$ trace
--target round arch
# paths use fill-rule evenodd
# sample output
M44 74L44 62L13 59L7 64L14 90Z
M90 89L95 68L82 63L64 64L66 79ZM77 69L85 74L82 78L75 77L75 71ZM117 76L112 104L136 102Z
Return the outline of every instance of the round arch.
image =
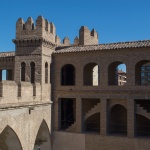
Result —
M86 64L83 69L83 81L84 85L88 85L97 86L99 85L99 67L97 63L92 62L87 64Z
M120 61L114 61L116 62L111 62L113 63L109 64L108 69L108 85L122 85L126 84L126 72L121 70L117 70L119 69L117 67L122 64L124 64L126 67L125 63L124 63ZM120 79L119 78L120 76ZM120 84L119 82L120 81Z
M113 106L110 111L109 116L109 133L112 134L116 134L127 135L127 110L123 105L117 104Z
M67 64L63 66L62 65L61 72L61 85L75 85L75 67L71 64Z

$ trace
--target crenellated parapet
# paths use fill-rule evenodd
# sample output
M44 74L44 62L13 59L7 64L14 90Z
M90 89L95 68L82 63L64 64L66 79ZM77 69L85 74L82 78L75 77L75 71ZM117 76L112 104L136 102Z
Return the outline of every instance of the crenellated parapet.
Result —
M19 18L16 24L16 39L12 41L16 44L17 47L38 47L42 44L47 47L50 48L54 49L57 46L61 47L65 46L69 46L88 45L93 45L98 44L98 34L96 30L94 29L90 31L87 26L81 26L80 30L79 31L79 36L76 36L72 45L68 37L66 37L61 41L60 37L57 35L56 34L56 28L54 24L41 16L38 16L37 20L36 18L36 23L34 23L34 20L30 17L28 18L26 22L21 18Z
M98 34L95 30L94 28L91 32L88 28L89 27L83 26L82 26L79 31L79 45L93 45L98 44Z
M39 16L36 20L36 24L34 24L34 22L32 18L30 16L25 23L22 18L19 18L16 24L16 40L36 39L40 39L43 38L53 43L55 43L56 29L55 25L51 22L51 23L46 19L45 19L41 16Z
M96 30L94 29L90 31L88 28L89 27L83 26L82 26L79 31L79 38L77 35L74 39L74 43L72 44L70 44L70 39L67 37L64 38L62 43L61 44L61 40L57 35L56 38L56 44L61 47L66 46L71 46L86 45L93 45L98 44L99 40L98 42L98 34Z
M66 45L70 45L70 39L67 37L66 36L63 40L63 44Z
M79 38L76 36L74 40L74 45L79 45Z
M23 82L17 83L14 81L1 81L0 84L0 102L1 106L3 103L4 105L11 104L24 103L37 102L46 101L50 101L50 92L47 91L51 91L50 90L48 86L49 85L46 85L42 87L40 83L31 84L30 82ZM43 96L41 88L47 89L46 93L44 93L44 96Z

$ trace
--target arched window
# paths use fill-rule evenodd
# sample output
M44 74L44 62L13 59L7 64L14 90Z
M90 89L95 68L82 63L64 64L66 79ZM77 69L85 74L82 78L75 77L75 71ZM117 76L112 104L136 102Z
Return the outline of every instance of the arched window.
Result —
M109 127L109 133L112 134L127 135L127 110L124 106L117 104L114 106L113 106L110 112Z
M21 64L21 81L25 81L25 73L26 65L23 61Z
M30 72L31 76L30 77L30 81L31 83L35 83L35 64L36 63L32 62L30 64Z
M73 65L69 64L68 64L64 66L63 66L61 70L61 85L75 85L75 67Z
M143 61L138 62L135 67L135 85L150 85L150 61L146 60L141 60Z
M118 62L114 62L109 65L108 70L108 85L116 85L121 86L126 85L127 81L126 74L126 65L124 63L117 61Z
M99 66L95 63L91 63L87 64L84 68L84 85L88 85L97 86L99 85Z
M48 63L46 61L45 66L45 83L48 83Z

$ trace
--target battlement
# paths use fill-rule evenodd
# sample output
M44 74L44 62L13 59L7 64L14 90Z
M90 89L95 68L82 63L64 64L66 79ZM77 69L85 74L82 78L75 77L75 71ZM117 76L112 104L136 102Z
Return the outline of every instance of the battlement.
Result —
M79 45L93 45L98 44L98 34L94 28L91 32L88 28L89 27L83 26L82 26L79 31Z
M45 19L41 16L39 16L36 20L36 24L34 24L33 18L29 17L26 22L21 18L20 17L16 23L16 39L20 39L18 40L25 39L37 39L41 37L45 38L47 40L53 42L51 43L55 43L56 29L55 25L51 22L51 23L46 19Z
M64 38L62 43L61 44L61 40L57 35L56 38L56 44L59 46L70 46L77 45L75 46L80 45L93 45L98 44L98 34L96 30L94 28L91 32L88 28L89 27L83 26L82 26L79 31L79 38L77 35L74 39L74 43L72 44L70 44L70 39L67 37Z
M0 84L0 104L8 104L23 103L27 103L35 101L37 102L44 101L49 101L49 93L47 94L44 93L44 98L42 95L41 84L39 83L32 84L29 82L21 82L18 84L14 81L1 81ZM46 87L43 86L44 89L49 89L46 84Z
M63 46L80 45L93 45L98 44L98 34L94 28L91 32L86 26L81 26L80 30L79 31L79 37L75 37L74 42L73 44L70 44L70 39L67 37L65 37L61 43L61 39L56 34L56 28L54 24L41 16L38 16L37 20L36 18L36 25L34 22L32 18L30 17L29 17L26 22L21 18L20 17L16 23L16 40L20 41L23 40L23 41L27 40L38 39L36 40L43 38L50 42L59 46Z

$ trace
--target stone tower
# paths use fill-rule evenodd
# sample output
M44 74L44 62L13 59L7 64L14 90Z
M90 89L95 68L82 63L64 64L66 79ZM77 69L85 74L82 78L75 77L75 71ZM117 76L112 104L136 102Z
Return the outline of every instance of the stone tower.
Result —
M45 96L50 97L50 83L50 73L51 53L54 51L55 47L55 35L56 31L55 27L53 23L50 23L41 16L39 16L36 20L36 25L35 25L33 20L30 16L25 23L22 18L18 19L17 23L16 24L16 39L12 41L14 42L16 46L15 67L15 75L14 80L17 82L22 81L31 82L33 85L37 83L41 83L42 86L41 89L43 99L45 99Z

